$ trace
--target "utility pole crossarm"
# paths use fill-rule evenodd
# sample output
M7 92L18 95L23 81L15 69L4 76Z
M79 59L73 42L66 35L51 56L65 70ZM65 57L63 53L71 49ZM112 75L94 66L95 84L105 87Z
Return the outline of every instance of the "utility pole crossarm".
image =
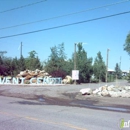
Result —
M76 56L76 42L74 45L74 70L76 70L76 59L77 61Z
M21 41L21 45L20 49L21 47L20 54L22 58L22 43Z

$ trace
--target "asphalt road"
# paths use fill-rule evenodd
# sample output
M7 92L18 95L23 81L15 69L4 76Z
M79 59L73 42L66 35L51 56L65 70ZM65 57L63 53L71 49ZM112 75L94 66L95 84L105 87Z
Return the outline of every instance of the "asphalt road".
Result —
M18 98L0 96L0 130L119 130L119 127L118 127L120 119L124 118L126 120L130 120L130 113L128 113L113 111L102 110L87 108L78 107L74 106L56 105L47 104L44 100L30 100Z

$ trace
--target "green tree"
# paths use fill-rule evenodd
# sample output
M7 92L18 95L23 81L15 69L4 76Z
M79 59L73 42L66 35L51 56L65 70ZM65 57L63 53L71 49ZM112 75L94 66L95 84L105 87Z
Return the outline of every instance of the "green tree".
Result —
M11 75L12 73L12 58L6 57L2 57L0 61L1 62L0 67L0 74L4 76Z
M4 64L3 63L2 57L0 55L0 65Z
M4 76L7 70L6 65L5 67L4 62L1 56L0 57L0 75L3 75Z
M33 58L31 59L36 58L36 54L37 54L35 50L34 50L30 52L29 53L29 58Z
M15 76L19 73L21 69L20 69L19 65L19 61L16 56L14 59L13 57L12 64L12 75Z
M39 58L37 58L39 57L35 55L37 54L36 51L32 50L34 51L29 52L29 57L25 59L25 65L26 69L33 70L38 69L42 69L42 66Z
M129 32L126 38L124 46L124 50L130 55L130 34Z
M101 80L101 81L105 82L105 78L106 70L105 61L104 63L103 58L100 51L97 53L97 57L96 57L94 62L93 69L94 76L97 81Z
M57 52L58 51L57 55L58 53L58 62L59 60L58 65L58 69L60 69L64 71L66 71L65 68L66 60L67 58L65 52L64 43L60 43L62 44L59 44L57 48L58 48Z
M66 56L64 47L64 43L62 43L57 46L51 47L50 50L51 48L51 53L48 60L45 62L45 70L49 73L55 77L60 77L64 78L66 74L66 71L68 74L68 67L67 69L68 61L66 60Z
M74 68L74 64L72 59L67 59L69 60L65 60L64 64L63 69L66 73L66 75L72 75L72 71Z
M25 60L26 59L22 56L21 56L18 62L19 70L22 71L26 69Z
M130 74L129 72L126 78L129 83L130 83Z
M92 58L87 58L87 53L84 49L82 45L82 43L78 43L77 45L78 51L76 53L76 58L77 56L76 60L77 58L76 62L77 60L76 66L77 64L77 68L79 71L79 82L85 83L86 82L90 82L90 81L92 74L93 70L92 69Z
M122 73L120 68L117 62L116 65L115 70L115 74L116 74L118 79L121 79L122 77Z
M59 67L58 63L59 65L58 60L58 54L57 47L55 46L51 48L50 47L51 53L49 57L47 62L45 62L45 68L48 73L52 73L54 71L58 70L58 65Z

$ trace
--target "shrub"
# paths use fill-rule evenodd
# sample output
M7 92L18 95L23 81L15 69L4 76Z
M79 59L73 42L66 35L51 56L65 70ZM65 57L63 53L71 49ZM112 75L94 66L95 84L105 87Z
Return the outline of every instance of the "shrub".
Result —
M49 74L53 76L51 77L62 77L62 79L64 79L66 75L66 72L65 72L61 70L56 70L51 73Z
M127 80L130 84L130 72L127 76Z
M91 83L95 83L99 82L99 79L93 78L91 79Z

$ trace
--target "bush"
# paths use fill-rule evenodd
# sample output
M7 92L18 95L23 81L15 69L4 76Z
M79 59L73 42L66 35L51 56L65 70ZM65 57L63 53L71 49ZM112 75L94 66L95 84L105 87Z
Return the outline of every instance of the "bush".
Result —
M91 79L91 83L95 83L99 82L99 79L93 78Z
M129 73L126 79L127 79L127 80L130 84L130 73Z
M114 82L115 78L116 80L115 75L112 74L108 74L107 81L108 82Z
M64 79L66 75L66 72L65 72L61 70L56 70L51 73L49 74L53 76L51 77L62 77L62 79Z
M71 78L70 83L71 84L73 84L73 80Z

